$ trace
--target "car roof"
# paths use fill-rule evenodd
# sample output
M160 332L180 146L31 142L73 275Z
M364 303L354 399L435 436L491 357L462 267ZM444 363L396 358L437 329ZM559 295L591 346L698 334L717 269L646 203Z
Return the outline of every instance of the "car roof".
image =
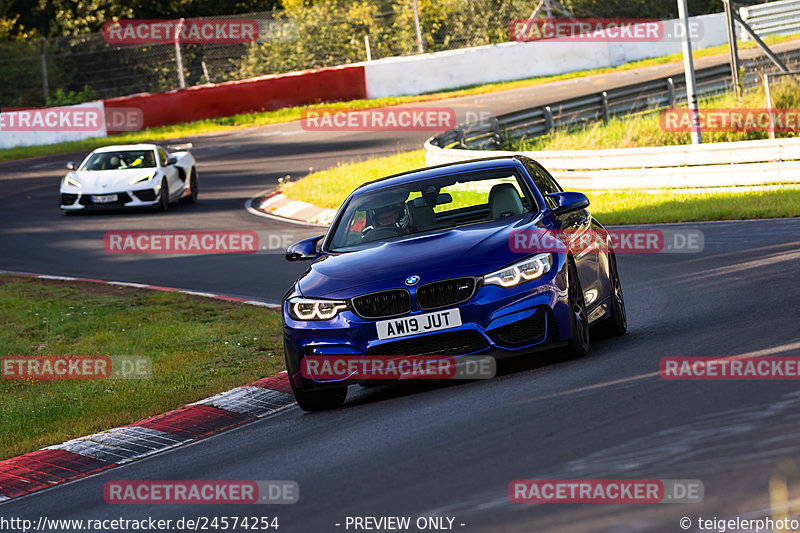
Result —
M524 162L528 160L525 156L517 155L491 157L459 162L450 163L423 168L392 175L365 183L356 188L353 194L359 194L373 191L396 185L429 179L451 174L455 174L509 167L520 168L524 167Z
M116 151L135 150L153 150L159 147L154 144L130 144L126 145L112 145L99 148L93 151L97 153Z

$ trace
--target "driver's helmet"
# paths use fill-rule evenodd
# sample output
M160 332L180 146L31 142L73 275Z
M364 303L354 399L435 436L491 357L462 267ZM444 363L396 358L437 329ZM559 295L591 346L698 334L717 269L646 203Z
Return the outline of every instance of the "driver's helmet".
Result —
M400 202L375 209L372 217L375 228L390 227L405 228L408 224L409 218L407 209L404 202Z

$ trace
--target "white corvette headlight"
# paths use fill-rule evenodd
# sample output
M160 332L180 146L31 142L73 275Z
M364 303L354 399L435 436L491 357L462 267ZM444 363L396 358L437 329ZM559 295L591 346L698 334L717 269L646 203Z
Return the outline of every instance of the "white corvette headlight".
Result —
M335 317L341 311L347 309L347 305L345 301L298 298L289 299L289 305L290 315L297 320L329 320Z
M484 284L490 284L502 287L511 287L540 277L550 271L553 262L551 254L547 253L533 256L497 271L484 275Z
M135 178L130 181L129 184L132 185L152 179L154 177L155 173L151 173L145 176Z
M63 186L68 187L72 187L81 188L82 186L80 182L73 178L68 175L63 178Z

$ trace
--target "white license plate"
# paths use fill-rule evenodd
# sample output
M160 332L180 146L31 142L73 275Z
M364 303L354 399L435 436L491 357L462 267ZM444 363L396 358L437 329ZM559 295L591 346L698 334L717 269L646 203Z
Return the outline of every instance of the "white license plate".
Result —
M462 325L459 309L451 309L418 315L380 321L376 323L378 336L380 340L398 337L409 336L457 327Z
M92 198L93 203L110 203L115 202L119 199L117 194L111 194L109 195L93 195Z

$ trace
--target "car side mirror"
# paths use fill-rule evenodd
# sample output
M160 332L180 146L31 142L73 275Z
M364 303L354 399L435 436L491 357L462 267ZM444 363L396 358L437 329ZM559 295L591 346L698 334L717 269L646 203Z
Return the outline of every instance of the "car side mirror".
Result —
M76 169L76 165L73 161L69 161L66 165L66 168L70 170L74 170Z
M305 239L291 245L286 252L286 260L291 261L295 261L310 260L316 257L318 252L317 247L318 242L325 236L321 235L316 237Z
M169 156L168 158L167 156L166 164L167 166L175 164L177 162L177 158L174 156Z
M554 199L558 204L556 208L552 209L553 215L558 215L583 209L589 206L590 202L587 196L582 193L576 192L559 192L557 193L551 193L546 196Z

